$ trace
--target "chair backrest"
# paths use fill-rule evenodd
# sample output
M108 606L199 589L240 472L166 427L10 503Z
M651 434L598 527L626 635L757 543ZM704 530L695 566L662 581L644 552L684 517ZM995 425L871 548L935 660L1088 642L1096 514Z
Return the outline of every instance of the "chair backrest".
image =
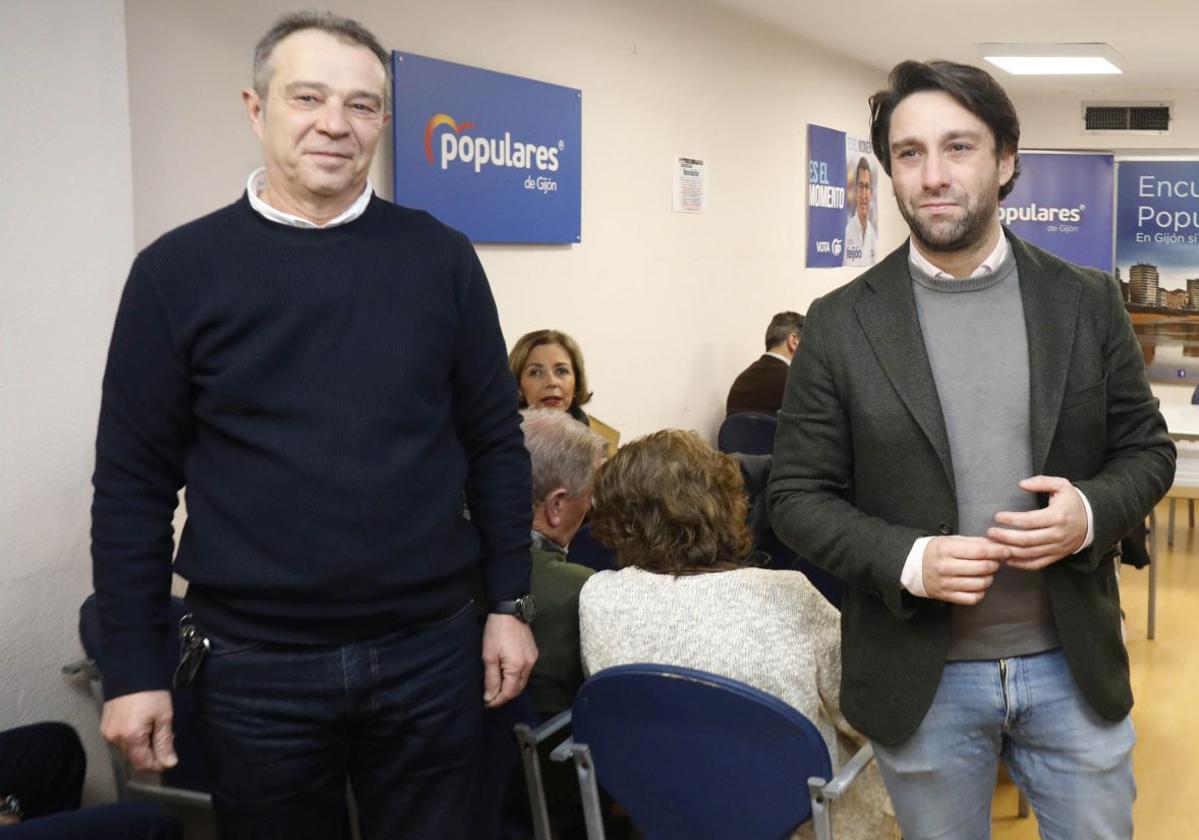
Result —
M179 761L176 767L161 773L163 786L205 793L210 792L209 776L195 725L191 692L172 690L174 745ZM79 631L84 651L96 664L102 675L104 668L104 656L100 641L100 623L94 593L84 601L80 608ZM168 647L167 658L173 668L179 660L179 621L188 611L182 598L172 597L170 607L170 631L165 643Z
M767 455L773 452L775 436L778 424L777 417L773 415L754 412L737 412L727 416L719 429L717 442L719 451L727 453L736 452L758 455Z
M570 543L567 558L571 562L583 565L598 571L610 570L615 568L615 553L596 539L591 532L591 526L589 522L583 524Z
M832 771L828 750L817 729L803 714L779 699L737 681L693 669L639 663L599 671L582 686L573 708L573 736L576 743L589 745L598 782L626 809L647 840L669 840L673 838L783 838L812 815L805 781L814 775L829 780Z

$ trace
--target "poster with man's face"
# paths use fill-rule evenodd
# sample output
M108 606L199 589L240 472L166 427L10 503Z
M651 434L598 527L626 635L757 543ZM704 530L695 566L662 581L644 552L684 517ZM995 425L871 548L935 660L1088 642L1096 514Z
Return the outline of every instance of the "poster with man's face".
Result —
M869 266L875 264L877 257L877 186L879 166L872 153L870 141L846 135L846 161L847 165L845 255L844 266Z

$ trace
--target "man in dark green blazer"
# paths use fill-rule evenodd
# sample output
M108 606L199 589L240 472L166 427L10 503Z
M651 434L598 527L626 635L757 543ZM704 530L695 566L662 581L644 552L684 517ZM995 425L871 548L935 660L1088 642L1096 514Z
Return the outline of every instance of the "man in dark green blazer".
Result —
M1012 104L995 80L977 68L943 62L903 62L892 71L889 88L871 98L873 143L911 232L910 240L861 277L812 304L780 416L770 492L773 528L788 544L844 581L842 706L849 721L871 738L906 839L989 837L989 807L1000 758L1036 810L1043 837L1128 838L1132 832L1131 694L1113 557L1115 545L1169 489L1176 454L1144 374L1143 359L1116 285L1108 274L1068 264L1002 230L996 209L1018 175L1019 124Z

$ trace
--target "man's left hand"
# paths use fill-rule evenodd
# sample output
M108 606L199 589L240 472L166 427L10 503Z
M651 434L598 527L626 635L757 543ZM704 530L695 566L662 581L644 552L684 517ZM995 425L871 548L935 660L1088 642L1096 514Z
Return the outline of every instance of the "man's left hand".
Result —
M492 613L487 618L484 630L482 645L484 668L484 702L486 707L492 708L500 706L514 698L524 689L533 666L539 655L529 626L513 616Z
M989 528L986 535L991 540L1010 546L1013 552L1006 565L1025 570L1038 570L1076 552L1082 547L1088 528L1087 514L1079 493L1067 479L1053 476L1037 476L1020 481L1019 487L1026 492L1050 494L1048 507L1026 512L999 512L994 518L1001 527Z

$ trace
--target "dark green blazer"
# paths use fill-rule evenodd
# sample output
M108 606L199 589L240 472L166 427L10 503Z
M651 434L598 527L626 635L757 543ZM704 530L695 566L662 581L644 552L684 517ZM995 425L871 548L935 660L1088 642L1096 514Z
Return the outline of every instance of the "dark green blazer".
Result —
M857 279L813 303L781 410L769 493L774 531L801 555L826 568L846 584L842 609L842 706L848 720L867 736L890 746L906 740L923 719L938 686L950 639L950 605L909 595L899 584L902 567L917 537L957 533L958 515L948 438L917 315L905 244ZM1017 262L1029 346L1031 443L1035 473L1069 478L1086 495L1094 515L1094 545L1044 569L1054 623L1076 682L1095 711L1108 720L1122 719L1132 706L1127 657L1120 630L1119 597L1111 560L1114 544L1151 510L1173 482L1175 450L1145 376L1143 358L1116 285L1109 275L1069 264L1007 233Z

